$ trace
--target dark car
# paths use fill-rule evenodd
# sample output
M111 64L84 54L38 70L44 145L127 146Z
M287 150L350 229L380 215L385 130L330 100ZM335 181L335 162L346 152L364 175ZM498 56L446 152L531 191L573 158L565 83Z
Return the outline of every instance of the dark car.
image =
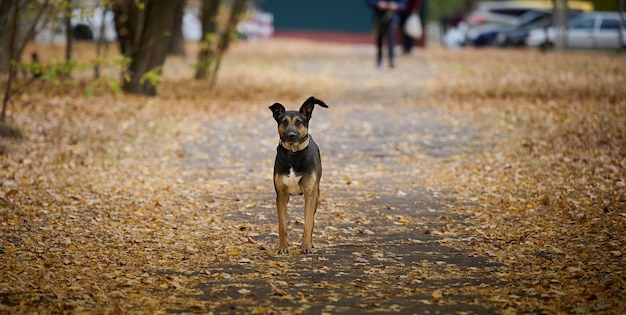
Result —
M551 21L551 10L538 9L534 9L528 11L515 19L509 24L499 24L493 23L477 26L469 31L467 39L469 45L477 47L489 45L494 45L498 44L498 35L500 34L518 31L526 31L529 29L546 26ZM524 37L523 36L522 41L523 43Z
M545 28L552 25L552 10L548 11L546 10L536 16L537 18L530 16L527 22L522 22L518 26L503 30L496 35L494 44L501 47L512 46L524 46L526 45L525 41L530 31L534 29ZM582 10L572 10L568 10L569 18L571 18L582 13Z

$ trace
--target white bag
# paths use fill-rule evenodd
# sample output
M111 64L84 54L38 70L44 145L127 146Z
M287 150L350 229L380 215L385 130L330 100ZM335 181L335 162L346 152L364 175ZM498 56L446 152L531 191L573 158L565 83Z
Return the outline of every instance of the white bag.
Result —
M404 32L411 37L415 39L418 39L422 37L422 27L420 18L418 14L416 13L412 13L407 19L405 22L404 27Z

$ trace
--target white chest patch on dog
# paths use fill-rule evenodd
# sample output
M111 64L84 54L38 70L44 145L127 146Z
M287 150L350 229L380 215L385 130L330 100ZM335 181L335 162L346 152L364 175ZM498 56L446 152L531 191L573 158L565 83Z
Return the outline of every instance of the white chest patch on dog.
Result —
M288 188L288 193L291 195L298 195L302 194L302 191L300 187L299 182L302 177L303 176L297 176L294 171L293 168L290 168L289 174L285 176L283 176L283 182Z

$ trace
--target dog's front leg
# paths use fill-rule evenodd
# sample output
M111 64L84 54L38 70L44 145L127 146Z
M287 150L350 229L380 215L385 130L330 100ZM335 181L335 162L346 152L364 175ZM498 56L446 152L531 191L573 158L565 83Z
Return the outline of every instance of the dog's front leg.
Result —
M287 206L289 199L289 194L285 191L283 192L278 192L276 200L278 221L279 221L279 247L278 254L287 254L288 252L287 224Z
M304 195L305 202L304 207L304 221L305 219L303 238L302 236L301 253L304 254L308 254L312 253L312 237L314 225L314 218L319 198L318 193L312 192L305 192Z

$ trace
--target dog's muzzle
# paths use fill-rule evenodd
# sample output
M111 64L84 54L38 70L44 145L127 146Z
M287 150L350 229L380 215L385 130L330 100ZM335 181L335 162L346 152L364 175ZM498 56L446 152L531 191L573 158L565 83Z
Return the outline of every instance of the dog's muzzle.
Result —
M303 150L308 147L309 143L309 137L307 134L302 140L298 142L294 141L286 141L282 139L280 141L280 145L286 149L293 152L297 152ZM289 138L289 134L287 138L288 140ZM297 136L293 136L296 138L297 140Z
M296 142L297 140L297 136L298 136L296 132L289 132L286 136L286 142Z

